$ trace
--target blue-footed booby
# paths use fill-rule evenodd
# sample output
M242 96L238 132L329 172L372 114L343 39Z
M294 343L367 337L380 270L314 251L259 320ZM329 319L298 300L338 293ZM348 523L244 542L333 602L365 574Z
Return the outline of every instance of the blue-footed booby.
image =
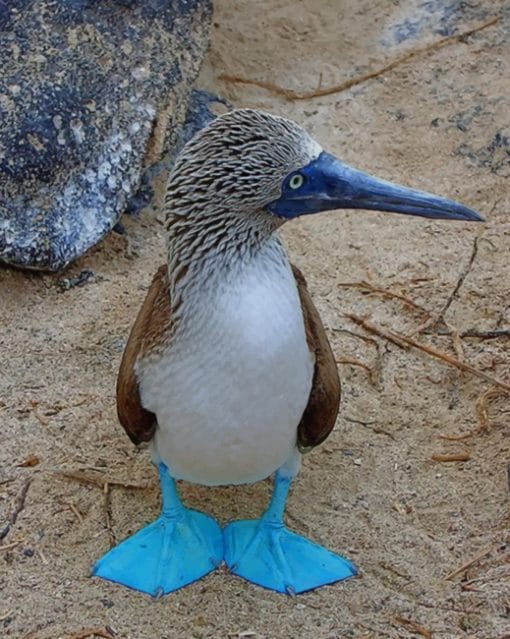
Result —
M334 428L340 401L340 384L336 364L322 323L299 270L292 266L276 232L283 223L298 216L339 209L369 209L441 219L482 220L476 212L456 202L371 177L339 161L294 122L256 110L240 108L219 117L188 142L177 159L169 177L164 204L168 242L168 262L158 269L133 327L122 358L117 385L118 416L132 442L152 441L152 458L159 471L162 494L162 513L155 521L109 551L94 565L93 574L156 596L176 590L210 572L224 560L231 572L268 589L295 594L353 576L357 571L351 562L287 529L282 519L290 484L298 471L301 454L323 442ZM182 505L175 479L209 486L252 483L275 474L272 500L260 519L230 522L223 530L212 517Z

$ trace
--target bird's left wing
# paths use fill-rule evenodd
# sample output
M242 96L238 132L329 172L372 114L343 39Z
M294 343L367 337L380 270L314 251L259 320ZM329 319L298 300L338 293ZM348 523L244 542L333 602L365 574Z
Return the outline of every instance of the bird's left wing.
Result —
M293 273L296 281L302 309L308 346L315 358L314 375L309 400L298 427L298 446L300 450L304 451L320 444L327 438L334 427L339 408L341 393L340 381L334 355L331 349L323 324L310 296L304 276L298 268L292 265Z
M124 351L119 370L117 382L117 411L120 422L131 440L136 444L151 440L156 427L156 415L144 408L141 402L138 381L135 370L136 364L139 358L161 349L165 345L171 324L171 311L167 264L160 266L154 277L145 299L132 328Z

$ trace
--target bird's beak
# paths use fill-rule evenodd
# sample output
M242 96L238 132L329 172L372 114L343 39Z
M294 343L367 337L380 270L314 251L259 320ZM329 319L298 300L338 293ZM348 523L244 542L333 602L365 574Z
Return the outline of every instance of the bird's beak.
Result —
M304 214L337 209L363 209L399 213L430 218L472 221L483 221L482 217L476 212L457 202L428 193L408 188L370 176L343 163L327 152L322 152L320 156L301 171L305 179L303 186L293 192L288 187L280 199L270 204L269 208L274 213L288 218Z

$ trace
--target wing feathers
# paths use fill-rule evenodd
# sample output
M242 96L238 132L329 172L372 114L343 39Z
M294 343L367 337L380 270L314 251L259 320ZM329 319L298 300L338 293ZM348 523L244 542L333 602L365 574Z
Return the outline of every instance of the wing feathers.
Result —
M171 313L167 265L162 265L156 272L146 297L133 326L126 345L121 362L117 382L117 411L120 422L131 440L136 444L151 440L156 427L156 416L142 406L135 369L137 360L141 357L164 347L166 339L171 323Z
M308 292L306 281L299 269L292 265L292 269L297 285L303 313L307 340L310 350L315 356L315 366L313 380L309 400L298 427L298 447L303 451L318 445L326 439L334 427L339 408L341 393L340 381L334 355L331 349L323 324Z

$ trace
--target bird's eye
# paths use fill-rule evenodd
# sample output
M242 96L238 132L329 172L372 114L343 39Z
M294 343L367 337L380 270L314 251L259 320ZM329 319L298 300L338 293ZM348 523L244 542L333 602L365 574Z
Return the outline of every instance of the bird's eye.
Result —
M299 173L295 173L290 179L288 184L291 189L295 190L301 187L303 184L305 180L303 175Z

